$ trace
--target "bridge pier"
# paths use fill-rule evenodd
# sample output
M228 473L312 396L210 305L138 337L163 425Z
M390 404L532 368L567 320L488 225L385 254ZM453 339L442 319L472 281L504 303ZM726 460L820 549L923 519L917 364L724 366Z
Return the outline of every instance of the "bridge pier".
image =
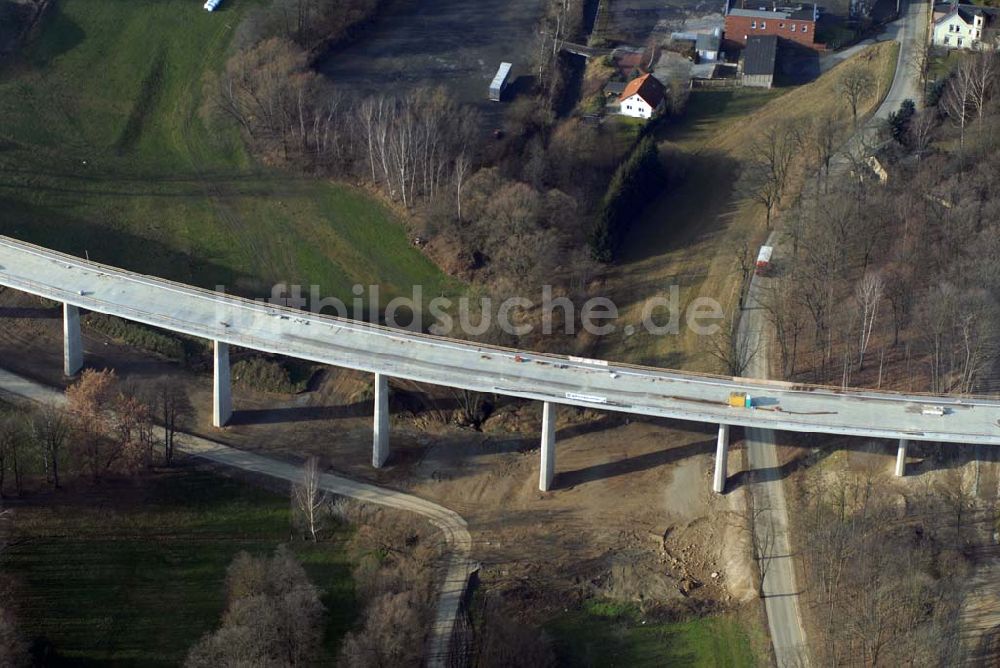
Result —
M79 310L78 307L63 302L64 362L64 374L68 377L75 376L83 366L83 357Z
M720 494L724 492L727 478L728 466L729 434L730 430L730 426L726 424L719 424L715 465L713 480L713 491Z
M219 428L223 427L230 420L233 411L232 407L231 374L229 352L229 344L216 340L214 344L214 369L213 392L213 425Z
M543 402L541 445L539 487L540 491L550 491L555 473L555 459L556 455L555 446L556 406L548 402Z
M374 468L381 468L387 460L389 455L389 410L388 401L389 393L387 376L380 373L375 373L373 448L372 463Z
M895 477L904 477L905 473L907 453L907 449L909 442L907 439L900 439L898 447L895 469Z

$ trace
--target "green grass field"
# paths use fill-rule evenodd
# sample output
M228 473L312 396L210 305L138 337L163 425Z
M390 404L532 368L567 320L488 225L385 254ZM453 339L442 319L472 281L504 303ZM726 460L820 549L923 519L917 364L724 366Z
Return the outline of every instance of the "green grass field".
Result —
M729 616L719 616L672 623L643 622L641 614L631 606L591 600L580 610L563 615L548 626L548 631L554 638L559 666L586 667L638 667L749 668L761 664L755 654L748 631L740 622Z
M205 75L224 66L234 29L251 3L223 3L222 10L209 15L198 2L174 0L67 0L54 4L22 58L0 73L0 232L131 269L208 286L226 284L231 291L261 296L276 281L320 286L323 295L348 299L353 283L381 284L384 298L408 293L411 285L421 284L430 296L459 289L410 244L402 226L390 210L364 192L324 180L255 165L244 150L235 128L211 112L214 95Z
M8 522L13 534L0 559L4 573L17 578L22 630L27 638L45 638L58 654L58 660L45 665L159 666L178 665L200 636L218 626L224 603L225 568L240 549L265 556L289 537L289 498L207 472L187 469L162 474L142 483L107 483L88 493L64 492L50 501L16 508ZM291 543L294 551L304 563L313 582L324 592L323 602L327 609L326 654L320 664L331 665L340 641L358 614L349 564L340 547L347 535L340 531L317 545L305 542Z

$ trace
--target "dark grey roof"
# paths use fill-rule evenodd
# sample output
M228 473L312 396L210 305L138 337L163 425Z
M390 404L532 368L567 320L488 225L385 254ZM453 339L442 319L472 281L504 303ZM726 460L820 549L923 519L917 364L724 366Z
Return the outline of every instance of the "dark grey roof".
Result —
M697 36L696 45L696 50L701 51L705 50L712 51L718 51L720 46L720 37L714 34L708 33L704 33Z
M609 81L604 88L604 92L609 95L613 94L616 95L620 95L624 90L627 82L619 81Z
M765 35L763 36L752 36L747 38L747 43L743 54L744 62L743 74L748 75L774 75L777 47L777 35Z
M812 21L815 15L815 5L810 3L802 3L792 6L780 6L775 3L759 0L747 0L740 6L740 0L729 0L729 5L727 9L727 15L766 19L786 19Z
M946 14L938 22L951 15L952 11L956 9L960 18L968 24L972 24L975 16L984 16L988 22L995 18L1000 13L1000 9L992 7L979 6L970 4L957 4L949 2L947 3L938 3L934 5L934 12Z

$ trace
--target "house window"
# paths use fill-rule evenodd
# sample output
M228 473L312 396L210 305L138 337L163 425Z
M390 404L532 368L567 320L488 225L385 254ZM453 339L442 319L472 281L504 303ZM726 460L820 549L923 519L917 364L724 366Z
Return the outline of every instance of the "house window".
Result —
M785 24L783 23L779 23L779 29L783 29L785 26Z
M755 29L757 28L757 24L755 20L751 22L751 29Z
M791 24L790 30L792 31L790 32L795 32L796 30L796 24Z
M761 24L761 30L766 29L766 21L762 21Z
M957 45L958 47L962 47L963 45L963 38L961 37L960 36L957 40Z
M946 35L947 36L944 36L943 42L946 46L947 45L950 43L950 37Z
M627 105L627 110L631 110L633 109L632 105Z
M806 33L808 28L808 26L807 25L803 25L801 28L802 33Z

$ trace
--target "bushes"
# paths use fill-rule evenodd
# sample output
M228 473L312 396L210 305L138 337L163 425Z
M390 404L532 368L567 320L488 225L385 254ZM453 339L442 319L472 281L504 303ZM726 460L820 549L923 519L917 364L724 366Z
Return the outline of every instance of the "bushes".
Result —
M236 384L251 390L283 394L296 394L305 390L311 373L293 374L291 370L280 362L260 357L251 357L235 362L232 368L232 377Z
M175 361L184 362L186 358L186 352L184 342L180 339L140 324L130 322L116 317L103 314L93 313L86 317L86 325L116 341L154 353Z
M224 665L267 666L283 667L313 665L319 655L323 634L324 610L318 590L309 580L302 566L286 548L280 547L272 559L252 557L244 551L236 557L228 569L227 578L228 601L220 629L203 637L191 651L185 663L190 668L206 668Z
M654 140L649 136L639 142L628 157L614 174L601 204L597 220L589 239L592 256L598 261L609 262L614 260L633 219L639 215L663 183L663 172Z
M899 110L889 114L888 122L893 139L900 144L905 144L906 139L911 122L916 110L913 100L905 99L901 104Z

